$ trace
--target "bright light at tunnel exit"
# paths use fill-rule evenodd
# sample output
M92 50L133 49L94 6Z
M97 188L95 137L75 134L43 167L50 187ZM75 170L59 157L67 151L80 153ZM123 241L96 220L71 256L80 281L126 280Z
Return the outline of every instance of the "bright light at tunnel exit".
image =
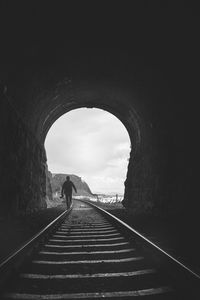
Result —
M61 117L53 124L48 133L45 142L45 146L47 154L47 161L49 170L53 173L73 174L81 177L89 186L93 193L124 194L124 182L126 178L131 142L127 130L120 120L110 113L100 109L90 109L82 108L68 112Z

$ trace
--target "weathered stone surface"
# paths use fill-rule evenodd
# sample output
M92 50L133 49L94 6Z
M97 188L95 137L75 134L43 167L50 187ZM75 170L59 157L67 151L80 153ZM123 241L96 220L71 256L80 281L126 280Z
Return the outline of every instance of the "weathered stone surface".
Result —
M40 146L35 137L24 123L22 119L9 102L9 100L5 95L1 95L1 107L0 130L1 141L0 146L0 172L1 198L0 205L2 214L21 214L30 212L34 210L44 208L46 207L46 203L44 199L46 186L45 171L45 150Z

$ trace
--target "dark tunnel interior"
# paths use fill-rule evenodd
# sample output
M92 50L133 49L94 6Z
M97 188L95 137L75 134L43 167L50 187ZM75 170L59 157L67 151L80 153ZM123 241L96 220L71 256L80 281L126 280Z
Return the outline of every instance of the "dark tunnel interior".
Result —
M139 215L149 214L167 218L171 216L176 217L178 222L184 220L193 236L197 233L199 223L198 158L199 128L198 124L199 84L197 77L199 72L198 63L199 59L197 10L191 4L187 6L178 2L142 1L135 2L131 9L126 5L105 5L99 2L95 6L91 1L64 5L64 1L43 4L35 2L24 3L1 1L0 68L0 203L1 217L26 214L45 208L46 182L47 167L44 140L49 129L60 116L73 109L83 107L92 107L104 109L110 112L122 121L129 133L132 145L125 187L124 205L127 210Z

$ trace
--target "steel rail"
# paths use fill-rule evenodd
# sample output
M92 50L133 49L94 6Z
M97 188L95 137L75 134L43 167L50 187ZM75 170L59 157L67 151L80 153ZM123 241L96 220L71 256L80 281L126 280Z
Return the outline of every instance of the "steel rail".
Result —
M86 200L80 200L96 208L104 214L108 216L112 219L116 221L122 225L129 231L133 233L148 244L157 250L180 267L191 274L195 278L199 280L200 280L200 275L195 272L190 268L188 267L183 263L178 260L174 257L158 246L143 235L141 233L134 229L123 221L118 218L102 208Z
M10 273L14 271L21 266L22 262L23 264L26 259L26 255L28 257L31 255L35 248L40 243L42 239L48 235L56 226L60 224L60 223L63 219L65 217L70 213L73 207L73 205L71 205L71 207L63 212L46 226L21 246L0 263L0 285L1 287L10 275Z

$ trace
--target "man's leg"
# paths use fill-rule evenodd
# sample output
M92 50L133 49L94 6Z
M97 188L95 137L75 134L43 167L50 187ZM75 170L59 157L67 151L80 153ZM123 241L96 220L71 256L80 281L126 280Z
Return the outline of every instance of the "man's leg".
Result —
M72 194L70 194L69 199L69 206L71 206L72 202Z
M71 208L70 207L70 195L67 194L66 197L66 201L67 209Z
M69 195L65 194L66 206L67 210L68 208L68 196Z

